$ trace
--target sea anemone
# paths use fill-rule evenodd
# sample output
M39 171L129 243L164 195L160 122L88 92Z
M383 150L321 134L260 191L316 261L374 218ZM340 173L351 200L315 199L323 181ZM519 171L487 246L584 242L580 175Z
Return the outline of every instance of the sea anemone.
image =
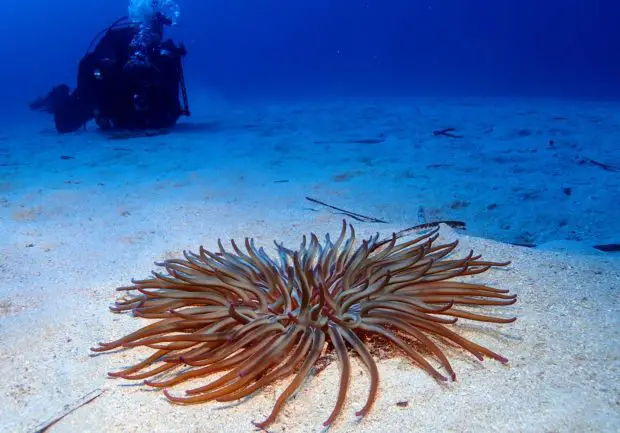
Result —
M124 337L92 349L97 352L142 346L153 349L154 353L141 362L109 376L145 381L148 386L162 388L169 401L182 404L237 400L290 375L293 379L279 396L268 418L254 424L262 429L273 423L285 403L311 374L326 351L334 352L340 367L339 391L333 410L323 425L329 426L340 413L346 398L351 372L349 352L358 356L370 374L370 388L366 403L355 415L366 416L377 397L379 376L369 337L400 350L413 362L439 381L454 380L456 376L444 348L458 346L482 361L485 356L506 364L506 358L459 335L451 327L460 319L508 324L516 319L481 315L479 306L506 306L516 302L516 296L502 290L478 284L453 281L457 277L483 273L493 266L505 266L510 264L485 261L472 252L460 259L446 258L457 247L457 242L435 246L439 228L435 228L414 239L403 241L401 232L381 240L378 234L357 244L353 226L347 238L347 225L344 220L340 236L333 242L327 234L323 243L312 233L308 243L305 235L298 251L294 251L276 243L277 257L271 257L251 239L245 238L245 251L231 240L232 252L226 250L219 240L217 253L200 248L198 253L184 252L184 259L172 259L156 264L165 268L165 273L153 272L150 278L136 281L117 290L139 292L119 299L111 309L116 312L132 311L135 316L159 320ZM216 380L188 390L181 396L172 395L167 388L187 381L208 376L220 372Z

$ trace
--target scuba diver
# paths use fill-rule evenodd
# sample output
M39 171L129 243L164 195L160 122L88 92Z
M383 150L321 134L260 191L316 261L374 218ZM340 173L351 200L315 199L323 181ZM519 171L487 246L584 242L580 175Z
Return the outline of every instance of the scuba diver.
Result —
M59 133L73 132L84 126L93 118L102 130L136 130L168 128L175 125L181 115L190 116L181 60L187 54L183 44L177 45L170 39L163 40L164 27L172 25L172 21L158 11L143 23L129 22L127 17L121 18L95 37L87 53L79 62L77 86L73 92L64 84L56 86L46 95L30 103L30 109L53 113L56 128ZM180 90L183 103L178 99ZM99 40L92 52L92 46Z

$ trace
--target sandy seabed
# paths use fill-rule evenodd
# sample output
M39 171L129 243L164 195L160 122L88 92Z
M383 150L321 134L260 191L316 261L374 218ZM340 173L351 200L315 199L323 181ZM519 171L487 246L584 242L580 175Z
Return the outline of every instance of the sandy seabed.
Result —
M519 317L512 325L491 325L458 321L459 332L511 360L506 366L488 359L481 363L462 350L446 349L459 380L441 385L403 358L380 360L380 395L369 415L361 421L353 415L365 402L369 380L356 358L346 407L329 432L495 432L620 432L620 257L591 247L619 242L620 174L614 170L620 160L614 141L618 139L620 112L613 106L492 101L401 102L394 104L367 102L288 104L220 109L225 115L194 119L169 135L129 139L104 136L92 130L61 138L37 125L4 127L0 143L0 372L4 382L0 396L0 432L32 432L94 391L104 393L48 429L55 432L246 432L267 415L286 380L236 404L171 405L162 394L140 384L107 378L106 374L140 360L147 352L139 350L91 356L88 348L138 329L143 320L108 312L117 288L152 271L154 261L179 256L184 249L215 248L217 240L251 238L268 247L273 239L295 247L303 234L338 233L342 216L304 199L308 196L389 222L380 224L351 221L361 235L388 234L421 222L443 219L467 221L467 231L441 227L442 240L460 239L459 256L471 249L491 260L511 260L513 265L477 276L475 280L516 293L520 301L500 312ZM322 424L335 402L339 376L336 362L310 381L289 402L269 432L323 432ZM462 138L438 137L432 131L453 127ZM589 161L603 162L607 170Z

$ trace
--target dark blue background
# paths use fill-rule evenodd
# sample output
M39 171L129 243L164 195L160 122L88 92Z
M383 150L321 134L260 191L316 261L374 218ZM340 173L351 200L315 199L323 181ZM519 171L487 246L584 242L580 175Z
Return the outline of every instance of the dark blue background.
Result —
M172 33L186 42L189 50L186 67L190 90L207 89L229 97L288 97L353 95L357 96L468 95L620 97L620 3L615 0L292 0L181 0L181 25ZM2 67L0 73L3 90L0 107L5 108L21 104L59 82L74 85L77 63L95 33L128 10L126 0L77 1L21 0L17 5L5 6L0 30Z

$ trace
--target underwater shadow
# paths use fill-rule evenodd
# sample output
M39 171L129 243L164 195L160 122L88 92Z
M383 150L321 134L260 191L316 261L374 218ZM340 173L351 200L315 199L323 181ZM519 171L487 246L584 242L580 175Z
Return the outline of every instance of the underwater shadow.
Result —
M209 121L207 122L181 122L170 128L170 132L193 133L202 133L207 132L212 133L221 131L223 127L220 121Z
M185 122L179 123L170 128L141 130L137 131L124 130L118 131L101 131L101 134L109 140L127 140L139 138L157 137L159 136L173 134L214 133L220 132L223 128L221 123L216 121L210 122Z

